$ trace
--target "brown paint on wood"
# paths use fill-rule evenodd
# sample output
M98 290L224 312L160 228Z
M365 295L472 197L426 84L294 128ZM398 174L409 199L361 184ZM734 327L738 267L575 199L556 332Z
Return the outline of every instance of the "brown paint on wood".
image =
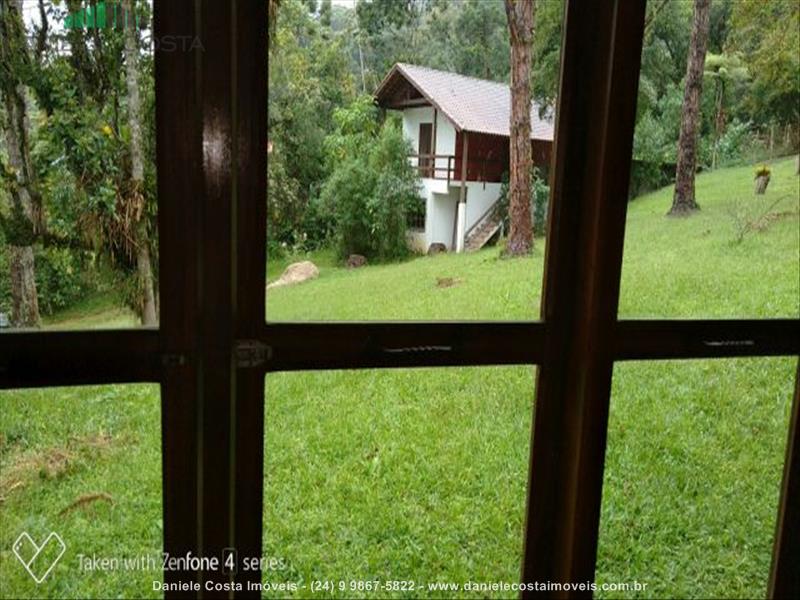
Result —
M800 596L800 534L800 361L798 367L795 380L795 388L786 446L780 501L776 523L772 562L768 587L768 598L781 599L796 598Z
M546 248L542 316L547 328L543 361L538 370L530 468L524 556L522 567L522 582L581 582L594 580L608 410L626 209L645 3L637 2L588 3L569 0L565 8L565 31L563 36L561 77L549 221L551 227ZM540 594L548 596L591 597L590 590ZM530 590L523 597L538 595Z
M171 555L199 554L200 503L201 497L198 481L198 346L201 333L197 328L200 312L199 264L200 260L199 213L196 201L200 194L199 174L201 139L199 89L197 85L200 64L198 50L173 52L155 50L156 138L159 240L161 315L158 337L160 356L164 365L161 375L161 400L163 549ZM173 35L183 39L194 39L198 34L196 27L198 3L192 2L172 2L156 1L154 5L154 35L158 39ZM165 583L194 580L198 574L184 570L170 570L163 573ZM188 598L196 595L189 592L170 592L168 598Z

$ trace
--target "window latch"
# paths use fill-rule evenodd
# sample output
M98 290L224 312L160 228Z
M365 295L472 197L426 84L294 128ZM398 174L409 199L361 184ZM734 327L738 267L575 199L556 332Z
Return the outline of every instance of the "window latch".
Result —
M272 356L272 347L257 340L237 340L234 349L234 359L237 368L251 368L263 366Z

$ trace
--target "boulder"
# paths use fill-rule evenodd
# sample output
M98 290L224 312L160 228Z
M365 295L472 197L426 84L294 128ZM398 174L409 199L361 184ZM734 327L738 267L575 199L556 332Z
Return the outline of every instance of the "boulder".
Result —
M429 245L427 253L428 257L434 255L441 253L447 253L447 248L445 244L440 242L436 242Z
M317 278L319 275L319 270L313 262L309 261L303 261L290 264L285 270L279 279L268 285L267 289L289 285L297 284L308 280Z
M347 269L357 268L367 265L367 259L363 255L357 254L351 254L348 258L346 262Z

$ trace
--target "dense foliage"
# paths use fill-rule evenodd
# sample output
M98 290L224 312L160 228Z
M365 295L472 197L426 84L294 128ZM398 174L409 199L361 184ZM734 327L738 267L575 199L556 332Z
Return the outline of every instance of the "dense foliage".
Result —
M99 29L64 28L63 23L68 13L81 9L85 2L71 0L67 3L45 4L37 25L26 24L29 34L36 34L36 48L28 48L28 60L3 66L4 73L25 87L29 108L30 153L43 206L43 224L33 237L39 305L45 314L67 306L97 285L97 272L110 273L126 303L137 312L141 307L141 296L136 277L136 252L141 244L148 244L152 255L157 259L157 236L142 232L154 232L156 211L153 55L142 48L138 61L144 160L144 186L134 191L131 181L131 132L126 119L130 105L125 83L124 29L110 27ZM8 178L0 190L0 223L8 240L13 213L7 198ZM134 4L141 21L149 23L150 3L140 0ZM8 281L7 257L0 261L0 279ZM7 309L8 297L0 287L0 309Z
M357 251L384 260L400 256L404 213L420 211L419 200L412 201L413 175L401 167L402 143L396 124L387 124L368 98L395 61L404 61L503 82L509 78L509 35L502 0L455 2L444 0L359 0L351 7L328 0L280 0L270 34L268 119L270 147L268 166L268 242L273 256L285 249L312 249L336 243L340 254ZM111 266L133 306L137 303L135 243L131 243L132 225L142 218L149 236L156 273L154 107L152 54L143 50L140 57L140 82L146 170L142 205L129 203L131 163L122 32L114 29L88 30L62 28L66 13L86 6L85 0L44 4L49 30L27 23L30 59L2 65L0 76L16 78L26 89L30 108L30 153L36 172L46 227L38 232L17 229L10 193L11 174L0 166L0 213L6 236L34 242L37 264L52 274L55 264L91 269L102 264ZM797 151L800 132L800 5L794 0L713 0L702 100L698 161L699 169L754 162ZM632 195L671 182L674 172L692 9L690 2L650 0L647 11L633 155ZM564 1L537 0L533 49L532 88L534 99L547 108L556 105ZM42 286L42 311L54 309L89 287L73 285L69 276L36 275ZM0 260L0 305L7 311L7 255ZM150 21L150 1L136 0L141 19ZM0 162L5 166L8 157L2 140Z
M370 94L395 62L408 62L504 82L509 76L508 28L501 0L454 2L439 0L358 0L354 10L325 2L284 0L278 14L270 71L270 136L277 148L270 161L270 239L279 243L317 246L330 229L320 223L317 198L333 173L338 158L319 142L336 133L339 126L332 117L334 109L351 103L358 92ZM798 4L792 0L756 1L714 0L702 103L698 163L701 169L750 162L795 151L800 133L800 73ZM654 0L648 3L633 158L632 196L673 181L692 11L691 3ZM556 105L563 11L562 0L537 0L532 81L534 99L545 107Z
M401 258L408 254L406 235L406 215L419 201L419 178L407 159L410 149L397 123L392 120L378 124L376 111L369 97L362 97L346 108L336 110L333 117L338 129L326 139L325 145L332 167L331 175L322 188L319 200L322 213L328 215L339 256L343 258L355 253L377 260L389 260Z

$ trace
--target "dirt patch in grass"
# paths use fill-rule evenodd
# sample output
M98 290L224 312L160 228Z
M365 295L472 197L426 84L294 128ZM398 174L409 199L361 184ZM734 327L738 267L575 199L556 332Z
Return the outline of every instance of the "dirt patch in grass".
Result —
M94 435L70 438L66 445L31 450L13 451L4 459L0 473L0 504L4 503L10 494L31 484L37 480L51 480L60 478L73 472L88 460L96 458L110 449L114 440L109 434L102 433Z
M446 277L437 277L436 282L436 287L441 288L445 288L452 287L458 285L464 281L460 278Z

